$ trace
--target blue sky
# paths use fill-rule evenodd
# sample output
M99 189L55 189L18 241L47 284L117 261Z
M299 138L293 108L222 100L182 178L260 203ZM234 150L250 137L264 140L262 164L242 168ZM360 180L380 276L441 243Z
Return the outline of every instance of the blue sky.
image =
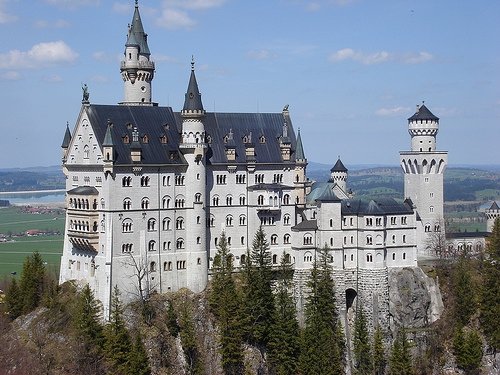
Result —
M500 1L372 0L141 0L139 7L156 68L152 100L180 111L188 81L191 56L195 57L198 82L206 110L224 112L279 112L288 103L295 129L300 127L307 157L311 161L333 164L339 154L345 164L399 164L398 152L410 148L407 121L422 100L440 120L438 148L449 151L450 164L500 164L500 21ZM0 122L0 168L55 165L60 163L60 146L67 121L73 127L81 105L82 83L88 84L91 104L115 104L123 99L123 86L119 71L128 25L132 18L134 1L72 0L0 0L0 94L2 118Z

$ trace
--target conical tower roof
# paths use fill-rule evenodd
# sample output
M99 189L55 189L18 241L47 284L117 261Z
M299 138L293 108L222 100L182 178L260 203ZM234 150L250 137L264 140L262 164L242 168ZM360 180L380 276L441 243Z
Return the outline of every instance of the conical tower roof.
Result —
M102 146L114 146L114 141L112 133L112 123L110 122L108 122L108 124L107 128L103 142Z
M330 171L333 172L348 172L348 169L345 167L340 159L339 157L336 163L332 168Z
M419 120L430 120L437 121L440 119L432 113L423 103L422 105L418 106L417 105L417 110L414 115L409 118L408 117L408 121Z
M193 112L191 111L199 112L203 112L204 110L201 99L201 95L199 91L194 69L194 61L190 64L192 65L190 78L187 91L185 95L185 99L183 111Z
M300 129L299 128L298 132L296 144L295 159L298 160L304 160L306 159L303 147L300 133Z
M72 137L71 138L71 133L69 129L69 125L67 122L67 125L63 141L61 147L64 148L68 148Z
M126 46L139 46L139 54L149 56L150 52L147 41L147 35L144 30L138 7L138 1L136 0L135 4L135 8L133 18L129 30Z

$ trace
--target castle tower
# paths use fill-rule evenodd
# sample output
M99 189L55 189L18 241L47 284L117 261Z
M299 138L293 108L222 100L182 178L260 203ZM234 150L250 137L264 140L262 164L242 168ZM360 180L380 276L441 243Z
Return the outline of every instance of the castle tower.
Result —
M155 105L152 102L152 87L151 83L154 76L155 65L150 59L150 52L147 41L147 35L144 31L138 7L138 1L136 0L134 13L132 22L129 26L127 41L125 45L124 58L121 63L120 69L124 85L124 101L119 104L126 105Z
M67 158L68 147L69 147L71 140L71 133L69 129L69 123L67 123L66 129L62 144L61 143L62 155L62 162L63 164L66 162Z
M339 157L336 163L330 171L331 173L329 181L332 182L336 183L338 186L343 192L347 194L347 187L348 171L346 167L345 167Z
M443 176L447 163L447 151L436 151L436 138L439 126L439 118L432 114L426 105L417 106L415 114L408 119L409 133L411 137L411 151L400 151L400 161L404 176L404 192L405 198L410 198L415 206L420 222L417 222L417 255L427 254L430 252L428 237L429 233L444 230L443 211L444 200L443 195Z
M496 219L500 218L500 208L496 201L493 201L492 205L487 209L486 208L485 212L487 219L487 231L491 233L493 230L494 224Z
M295 179L294 183L296 195L296 204L305 204L305 198L308 191L305 191L309 185L306 176L307 159L306 159L301 139L300 128L297 135L295 155Z
M208 281L208 259L206 225L206 206L207 198L205 154L207 147L205 140L205 130L203 120L205 113L196 79L193 60L191 70L191 74L183 109L181 113L182 121L182 142L179 146L188 165L185 176L186 180L186 202L193 207L186 210L186 228L185 249L178 249L177 252L185 252L181 258L187 259L186 271L186 287L195 292L200 292L205 288Z

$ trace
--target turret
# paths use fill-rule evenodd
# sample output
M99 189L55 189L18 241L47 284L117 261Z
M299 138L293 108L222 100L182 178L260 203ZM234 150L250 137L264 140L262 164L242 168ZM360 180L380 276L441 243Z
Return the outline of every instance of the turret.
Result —
M124 58L121 63L120 67L122 78L124 82L124 101L119 104L128 105L155 105L152 102L152 89L151 85L154 75L155 65L150 59L150 52L147 41L147 35L144 31L138 7L138 1L136 0L134 13L132 22L129 26L127 41L125 45Z
M67 125L63 141L61 146L62 150L62 162L65 163L67 159L67 154L68 150L71 140L71 133L69 129L69 123L67 123Z
M103 150L104 172L113 173L113 166L115 159L115 144L112 132L113 124L108 119L108 124L104 139L102 144Z
M345 167L339 157L336 163L332 168L330 171L331 172L330 179L329 181L335 183L341 188L343 192L347 193L347 187L348 171L346 167Z
M493 201L492 205L487 209L486 208L485 212L487 219L487 231L491 233L493 230L494 224L496 220L500 218L500 208L496 201Z
M282 134L280 138L280 147L282 159L284 161L291 161L291 139L288 134L289 130L289 124L288 126L289 118L288 105L286 105L283 110L283 114L284 120L282 128Z
M409 133L411 135L412 151L421 152L432 152L436 150L436 137L438 132L439 122L439 118L432 114L428 108L423 103L421 106L417 105L415 114L408 119Z

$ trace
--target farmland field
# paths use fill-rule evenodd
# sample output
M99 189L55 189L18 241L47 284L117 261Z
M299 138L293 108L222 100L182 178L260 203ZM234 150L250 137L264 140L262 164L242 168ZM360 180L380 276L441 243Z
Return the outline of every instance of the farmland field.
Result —
M47 270L58 272L63 243L64 223L64 212L59 210L43 213L31 213L25 212L19 207L10 207L0 209L0 234L5 242L0 242L0 280L14 272L19 275L22 269L22 265L26 257L36 251L40 253L43 259L47 264ZM38 230L51 233L37 236L25 236L27 230Z

